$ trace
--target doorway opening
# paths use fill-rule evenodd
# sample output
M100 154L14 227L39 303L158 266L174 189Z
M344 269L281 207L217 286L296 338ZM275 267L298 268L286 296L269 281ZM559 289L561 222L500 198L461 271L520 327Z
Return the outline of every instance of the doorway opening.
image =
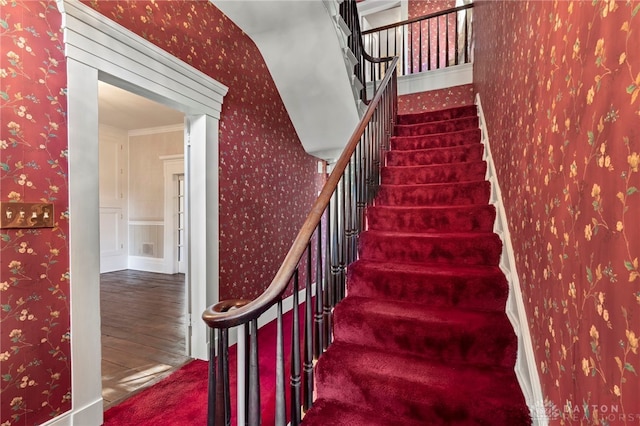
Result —
M187 341L190 314L187 310L186 265L188 261L186 215L187 199L184 160L185 137L183 113L111 85L99 81L98 106L99 138L100 289L102 392L104 410L116 404L140 389L150 385L190 360L190 346Z
M193 283L187 302L195 313L203 312L207 306L218 301L218 227L218 128L223 99L228 88L149 42L110 21L81 2L59 1L57 5L62 15L67 71L68 163L69 217L69 262L71 318L72 386L72 411L64 416L65 424L101 424L103 417L101 370L95 366L101 361L100 328L100 264L98 104L98 83L102 81L171 107L185 114L185 140L189 141L184 153L185 163L189 165L185 174L186 190L189 194L188 225L198 230L187 243L189 255L186 278ZM192 327L190 355L195 358L208 360L209 338L205 322L189 320Z

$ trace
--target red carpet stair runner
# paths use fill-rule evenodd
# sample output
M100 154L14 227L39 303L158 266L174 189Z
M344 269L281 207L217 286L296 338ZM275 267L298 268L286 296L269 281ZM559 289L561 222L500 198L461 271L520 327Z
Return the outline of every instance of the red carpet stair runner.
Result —
M375 206L367 211L368 229L360 235L359 260L348 267L348 296L335 307L333 344L318 362L316 380L317 400L302 422L306 425L388 426L393 425L531 425L529 413L513 370L516 358L517 342L513 329L504 311L508 292L507 280L498 267L502 246L498 236L492 232L496 211L489 203L490 185L485 179L486 167L475 105L433 112L399 116Z

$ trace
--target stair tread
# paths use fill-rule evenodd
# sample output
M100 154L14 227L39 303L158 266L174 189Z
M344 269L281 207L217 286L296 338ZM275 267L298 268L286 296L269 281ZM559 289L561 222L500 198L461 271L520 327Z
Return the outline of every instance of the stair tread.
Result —
M419 120L428 122L438 118L439 117L464 117L477 115L477 106L473 104L469 105L459 106L430 111L424 111L398 114L397 120L398 122L415 121Z
M417 205L419 206L411 205L404 206L392 205L375 205L368 208L368 211L381 210L398 213L419 213L420 211L429 212L442 212L454 210L455 211L465 211L488 210L495 211L495 206L488 204L475 204L473 205L454 205L450 206L434 205Z
M302 425L361 426L388 426L394 424L400 424L404 426L424 426L424 422L406 418L390 417L386 416L378 410L373 410L344 403L338 400L319 398L313 402L313 409L303 418Z
M396 154L408 154L416 152L446 151L454 149L471 148L478 146L483 146L482 142L478 141L475 141L453 146L438 146L421 148L403 149L395 149L389 152ZM431 135L427 136L421 135L423 136L395 136L391 139L407 139L409 140L413 138L418 139L422 139L436 137L439 135ZM464 132L469 132L469 130L465 130Z
M444 308L431 306L410 301L394 301L355 296L348 296L335 306L335 310L353 310L365 317L370 313L377 319L382 318L397 318L404 321L409 320L414 321L419 324L423 323L436 324L443 326L474 327L498 321L508 321L505 312L484 311L451 307Z
M479 117L472 115L466 116L451 118L444 119L432 121L426 121L417 123L403 124L396 124L396 128L404 128L417 127L427 125L436 125L446 123L464 123L468 121L473 121L471 120L476 119ZM448 133L453 133L451 132L445 132Z
M380 230L369 229L361 233L361 236L365 234L376 237L397 238L435 239L476 239L493 238L497 237L497 233L481 231L473 232L435 232L421 233L402 231Z
M498 266L490 265L467 265L463 264L452 267L448 267L444 265L420 264L416 264L374 261L363 259L359 259L350 265L349 268L362 267L371 268L381 272L402 273L447 276L458 276L462 275L483 276L489 277L494 276L503 277L503 273Z
M319 380L324 381L327 372L331 372L334 377L341 373L352 377L354 381L384 387L391 397L391 393L403 394L405 389L412 389L411 393L404 396L427 404L439 401L466 399L485 402L493 400L503 405L512 400L514 406L520 406L519 398L514 398L519 389L513 368L494 366L473 366L461 364L444 363L418 356L384 352L377 349L338 341L333 343L322 356L325 360L319 373Z
M460 364L514 366L517 341L511 325L504 311L461 309L453 306L443 307L420 303L409 300L388 300L375 297L362 297L350 295L337 304L334 310L334 342L342 342L363 345L389 352Z
M470 161L449 163L420 164L406 165L401 165L385 166L385 169L390 170L406 170L426 168L426 169L437 168L465 167L464 166L470 167L474 164L483 164L487 163L483 160L478 160L474 161Z
M465 181L453 182L435 183L413 184L381 184L380 187L384 186L393 188L395 187L399 188L422 187L440 187L460 185L467 184L483 184L487 182L484 180L467 180Z
M504 312L508 294L508 284L505 276L498 266L480 265L440 265L373 261L360 259L348 266L347 291L348 297L354 296L371 297L405 301L410 300L426 305L444 308L454 307L472 309L478 311L495 311Z
M444 132L436 133L431 133L427 135L392 135L391 139L392 141L397 140L404 139L408 140L436 138L444 138L442 137L450 138L453 136L462 136L463 134L476 135L480 136L480 129L472 128L470 129L464 129L453 131ZM472 143L481 143L479 138L478 141ZM404 125L407 126L416 126L414 125Z

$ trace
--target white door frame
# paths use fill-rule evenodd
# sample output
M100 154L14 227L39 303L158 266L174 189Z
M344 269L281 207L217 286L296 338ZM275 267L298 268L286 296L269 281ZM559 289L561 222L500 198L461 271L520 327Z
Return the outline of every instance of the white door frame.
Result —
M69 189L69 225L72 375L72 410L52 420L49 425L101 424L103 416L102 390L100 366L101 348L99 287L99 250L98 119L98 79L184 112L190 124L190 141L185 148L186 174L189 184L190 215L187 219L194 232L190 239L188 273L191 284L190 305L196 315L218 299L219 262L218 257L218 127L222 101L228 88L76 0L58 0L58 8L62 12L67 73ZM194 317L190 356L207 360L208 333L204 322Z
M185 167L184 164L184 155L173 155L169 156L162 156L159 158L163 161L164 181L164 252L163 256L164 264L164 272L168 274L174 274L179 272L177 262L177 239L176 230L178 226L176 216L174 199L175 195L176 175L184 174Z

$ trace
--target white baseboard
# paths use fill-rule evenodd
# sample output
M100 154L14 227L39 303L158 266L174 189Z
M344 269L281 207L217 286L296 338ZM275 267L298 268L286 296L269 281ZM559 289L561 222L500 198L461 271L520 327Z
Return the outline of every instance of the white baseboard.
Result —
M74 407L71 411L69 411L42 424L42 426L69 426L98 425L103 424L103 399L101 398L91 403L79 408Z
M128 269L148 272L161 273L166 273L164 263L164 259L160 258L153 258L137 256L128 256Z
M545 409L543 396L525 308L520 286L505 208L503 203L499 184L490 149L489 139L484 115L479 94L476 94L476 99L484 148L484 156L487 163L487 179L491 184L491 203L496 207L497 215L494 227L494 232L499 235L503 243L503 249L500 264L500 268L506 276L509 286L509 294L506 308L506 312L518 338L518 352L515 369L516 375L531 413L534 425L543 426L548 425L548 418Z

